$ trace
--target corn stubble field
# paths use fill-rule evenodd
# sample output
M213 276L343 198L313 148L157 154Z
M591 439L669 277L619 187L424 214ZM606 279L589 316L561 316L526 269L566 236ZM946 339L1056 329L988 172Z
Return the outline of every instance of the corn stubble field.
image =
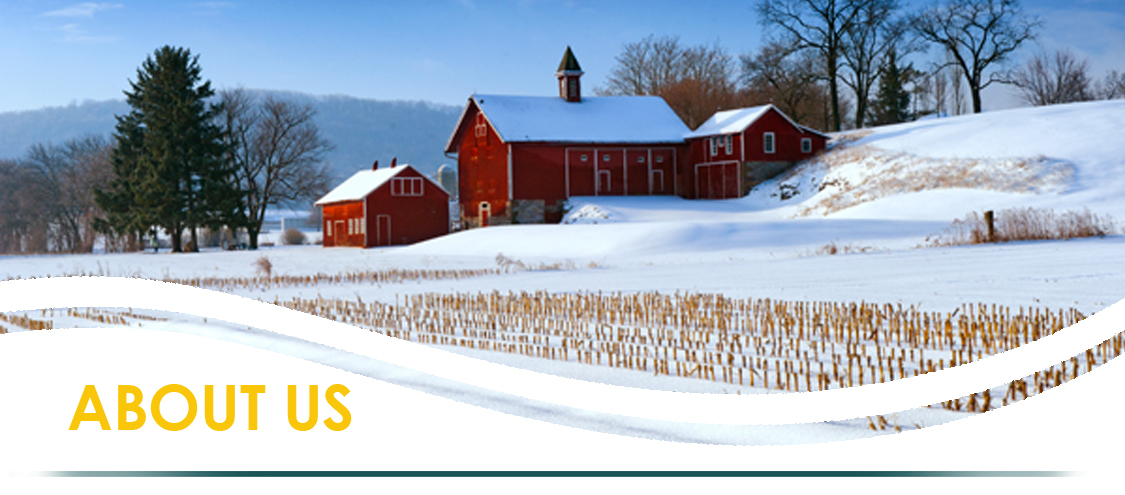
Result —
M275 300L274 304L421 344L461 347L697 379L790 392L822 391L907 378L979 360L1053 334L1085 317L1076 310L1001 307L981 304L964 305L952 312L921 311L918 307L886 304L735 299L715 294L681 293L550 293L542 291L513 293L417 294L392 303L324 298ZM1120 334L1085 353L1008 384L932 406L967 412L984 412L1042 392L1085 373L1123 353L1125 334ZM167 281L217 290L316 286L322 284L377 284L496 275L497 270L395 270L330 276L185 279ZM42 310L36 315L0 314L0 334L6 325L35 330L54 329L53 318L78 318L103 324L126 325L156 319L136 312L86 308ZM886 428L884 419L872 420L871 428Z

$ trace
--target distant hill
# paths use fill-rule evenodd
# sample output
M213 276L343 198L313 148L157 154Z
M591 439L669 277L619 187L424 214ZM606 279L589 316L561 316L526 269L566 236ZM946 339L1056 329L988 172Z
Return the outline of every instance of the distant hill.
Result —
M376 158L386 166L394 156L401 163L409 163L428 174L435 172L442 163L455 163L444 156L443 149L460 113L461 107L417 101L381 101L342 96L315 96L302 93L252 90L260 98L268 94L293 101L312 104L317 111L315 120L324 137L331 141L337 148L327 156L339 182L351 175L354 171L368 167ZM124 100L92 101L28 111L0 113L0 158L21 158L30 146L37 143L58 143L90 133L110 135L116 122L114 116L128 112L129 108Z

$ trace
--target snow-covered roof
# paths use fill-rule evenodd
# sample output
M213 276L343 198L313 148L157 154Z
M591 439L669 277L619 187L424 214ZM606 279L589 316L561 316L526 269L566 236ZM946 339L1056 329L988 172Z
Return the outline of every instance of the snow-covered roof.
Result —
M315 205L320 205L346 201L356 201L361 200L407 168L413 168L409 165L399 165L395 167L372 170L362 170L357 172L317 201ZM442 186L423 174L419 174L444 192Z
M716 112L696 130L687 134L688 138L702 137L742 132L770 109L773 105L763 105L761 106Z
M493 95L473 95L470 100L480 109L504 142L643 143L659 143L682 142L689 129L661 97L650 96L585 97L579 102L569 102L557 96L546 97ZM456 129L446 150L451 149L456 135Z
M684 136L689 139L742 132L767 113L770 109L774 109L795 127L804 131L826 137L824 134L796 123L786 115L771 104L759 106L717 112L697 129Z

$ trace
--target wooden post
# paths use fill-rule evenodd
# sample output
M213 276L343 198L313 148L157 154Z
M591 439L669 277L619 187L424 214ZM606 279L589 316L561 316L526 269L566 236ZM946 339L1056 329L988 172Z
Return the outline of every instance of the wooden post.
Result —
M984 212L984 217L987 227L987 242L991 243L995 242L994 229L994 212L991 210L989 210Z

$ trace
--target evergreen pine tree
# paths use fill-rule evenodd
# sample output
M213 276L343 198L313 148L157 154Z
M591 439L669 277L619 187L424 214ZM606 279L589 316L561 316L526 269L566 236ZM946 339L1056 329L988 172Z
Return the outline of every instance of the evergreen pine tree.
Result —
M909 74L913 72L913 65L902 66L898 65L896 53L892 48L888 53L885 65L882 70L876 99L872 104L872 111L876 125L884 125L905 122L911 118L909 108L911 96L904 88Z
M231 166L224 161L223 131L214 118L222 109L206 102L214 93L208 80L201 83L198 56L192 56L188 49L163 46L146 59L138 70L136 82L130 82L132 90L124 92L132 112L119 118L115 134L118 144L113 156L114 168L118 175L111 192L98 194L99 200L108 213L103 225L120 232L148 232L152 226L158 226L170 234L174 253L183 251L181 235L187 229L191 236L190 248L198 248L198 227L241 226L243 192L239 189Z

